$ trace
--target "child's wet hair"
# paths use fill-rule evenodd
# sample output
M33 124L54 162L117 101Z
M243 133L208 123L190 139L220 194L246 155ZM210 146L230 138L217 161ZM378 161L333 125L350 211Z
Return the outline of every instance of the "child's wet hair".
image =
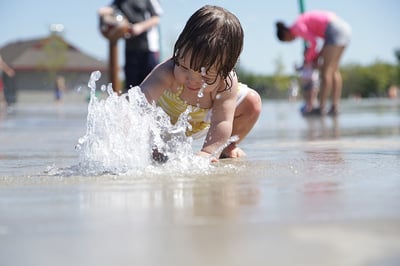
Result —
M237 17L227 10L221 7L206 5L194 13L189 19L175 44L173 58L175 62L184 57L191 52L189 67L194 70L199 72L203 66L208 70L212 65L217 69L218 73L225 81L225 90L230 89L232 82L231 72L234 68L242 51L244 35L241 25Z

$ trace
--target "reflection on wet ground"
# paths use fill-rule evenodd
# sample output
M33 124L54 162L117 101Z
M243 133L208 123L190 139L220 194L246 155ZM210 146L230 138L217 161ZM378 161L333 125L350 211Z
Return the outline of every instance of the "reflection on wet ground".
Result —
M68 169L77 163L76 142L85 132L86 104L58 106L56 115L52 105L27 104L16 107L16 113L0 121L0 263L4 265L266 265L398 265L400 261L400 129L399 102L386 100L343 101L342 113L338 118L304 119L298 113L299 104L266 101L259 123L243 144L249 157L239 160L224 160L204 173L163 171L99 176L62 175L60 169Z

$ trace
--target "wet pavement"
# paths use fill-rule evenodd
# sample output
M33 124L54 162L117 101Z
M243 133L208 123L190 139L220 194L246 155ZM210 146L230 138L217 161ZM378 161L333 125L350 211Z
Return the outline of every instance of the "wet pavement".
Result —
M239 160L224 160L205 172L175 171L163 169L133 174L85 176L73 171L67 172L59 169L72 169L78 162L78 154L74 147L86 129L87 102L75 100L60 105L41 99L27 101L23 99L11 115L3 116L0 124L0 265L242 265L400 265L400 101L384 99L344 100L339 118L305 119L299 115L300 102L265 101L261 118L242 146L249 156Z

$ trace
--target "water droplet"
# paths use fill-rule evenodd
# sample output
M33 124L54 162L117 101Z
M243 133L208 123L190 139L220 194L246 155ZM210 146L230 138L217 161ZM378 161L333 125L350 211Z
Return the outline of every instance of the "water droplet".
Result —
M88 86L91 90L91 94L94 94L95 93L96 85L96 81L98 81L99 80L101 76L101 72L99 71L95 71L91 73L90 79L88 83Z
M201 74L203 77L206 76L206 68L205 67L201 67Z
M204 80L203 82L197 96L200 98L202 98L204 95L204 91L207 86L208 86L206 82L205 84Z
M200 99L201 98L204 96L204 91L203 93L204 89L202 88L201 88L198 93L197 95Z
M110 96L111 95L114 93L112 85L112 83L109 83L107 86L107 92Z

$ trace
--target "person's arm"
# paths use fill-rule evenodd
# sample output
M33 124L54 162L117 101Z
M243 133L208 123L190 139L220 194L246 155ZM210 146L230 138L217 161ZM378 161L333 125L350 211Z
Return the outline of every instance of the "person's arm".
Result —
M138 23L130 24L128 26L127 32L133 36L137 36L143 33L148 31L153 27L158 25L160 21L160 18L157 16L153 16L148 19Z
M219 158L221 151L222 153L221 147L226 144L232 133L233 123L236 106L237 93L238 89L238 81L236 75L233 78L233 82L231 90L226 91L219 93L221 97L216 97L213 104L212 109L212 113L210 126L202 148L198 155L204 156L208 156L212 155L216 158Z
M309 45L306 50L304 57L306 63L314 61L317 56L318 56L317 45L317 37L309 31L307 26L303 23L302 22L298 22L290 28L290 31L296 36L303 38Z
M162 15L163 11L160 4L157 0L150 0L148 3L147 10L149 11L150 17L146 19L143 21L135 23L129 25L128 31L128 35L129 34L134 37L139 35L150 30L154 27L158 25L160 22L160 16Z
M153 16L148 19L141 22L134 23L130 23L129 21L125 19L121 21L117 24L111 27L111 29L106 31L102 31L103 35L107 38L111 40L117 40L121 38L125 38L134 37L148 31L153 27L158 25L161 19L157 16ZM111 8L103 8L98 11L100 16L106 17L107 16L111 16L113 9Z

